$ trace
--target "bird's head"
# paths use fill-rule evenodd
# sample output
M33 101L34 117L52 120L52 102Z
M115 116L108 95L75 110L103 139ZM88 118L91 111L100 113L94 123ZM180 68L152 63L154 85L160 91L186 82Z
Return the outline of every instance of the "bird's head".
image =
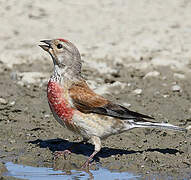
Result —
M64 39L54 39L52 40L44 40L40 41L45 44L42 45L39 45L42 49L46 51L51 55L54 65L59 67L61 69L69 69L73 71L74 71L75 75L77 73L81 73L81 59L80 54L77 48L70 42Z

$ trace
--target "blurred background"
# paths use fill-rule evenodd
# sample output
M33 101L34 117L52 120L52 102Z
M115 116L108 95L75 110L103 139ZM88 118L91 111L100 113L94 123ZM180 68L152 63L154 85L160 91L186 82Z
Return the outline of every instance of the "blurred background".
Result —
M164 1L158 0L136 0L132 1L120 0L107 0L103 1L95 0L69 0L54 0L50 1L42 0L27 0L29 1L22 0L18 1L10 0L5 1L0 1L0 20L1 24L0 43L0 59L2 63L10 67L14 64L27 63L33 63L36 61L42 60L42 56L45 56L38 47L39 41L44 39L61 38L67 39L76 44L82 54L84 59L90 60L106 58L111 61L119 61L125 58L124 63L132 62L135 66L142 59L150 58L153 59L163 56L161 62L153 60L152 64L156 65L165 63L180 68L188 65L190 53L190 32L191 26L190 13L191 5L188 0L168 0ZM138 67L140 68L145 67L146 63ZM164 58L167 58L168 62L163 62Z

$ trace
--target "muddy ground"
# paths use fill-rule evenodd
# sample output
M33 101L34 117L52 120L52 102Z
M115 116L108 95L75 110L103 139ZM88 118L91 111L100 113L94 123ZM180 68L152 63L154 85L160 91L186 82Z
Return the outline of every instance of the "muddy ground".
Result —
M103 1L75 0L66 1L54 0L50 1L24 0L0 1L0 124L0 162L12 161L16 163L37 166L52 167L56 169L78 169L92 152L94 147L90 144L79 144L81 138L60 126L54 119L49 109L46 97L46 87L48 79L52 71L52 63L48 54L38 47L39 41L44 39L63 38L70 40L78 47L82 55L83 62L83 75L87 80L90 86L100 94L135 111L153 116L157 122L168 122L183 127L191 126L191 34L191 22L190 18L191 4L190 0L170 0L162 1L136 0L132 1L122 0L107 0ZM126 171L148 174L162 174L183 177L190 173L191 159L191 133L174 132L152 129L136 129L119 135L112 136L102 141L103 147L94 159L98 166L93 164L92 168L105 167L111 170ZM67 149L73 142L77 146L68 160L61 159L53 160L55 151ZM0 163L0 171L4 171L3 165Z
M94 147L90 143L86 144L80 144L81 137L74 134L59 125L54 119L49 109L46 96L46 91L47 79L45 78L34 84L21 83L20 79L23 79L17 74L23 70L31 72L34 70L41 72L51 72L53 66L46 60L40 64L28 65L24 64L16 66L12 69L4 68L0 75L0 95L3 99L0 106L0 161L12 161L16 163L37 166L53 167L55 169L61 169L65 170L78 169L92 152ZM95 70L83 68L84 77L88 80L93 80L98 84L106 83L108 88L105 96L119 103L128 105L130 109L153 116L159 122L168 122L182 127L186 127L191 124L190 108L191 92L191 84L189 76L183 79L175 77L169 68L158 68L159 76L148 76L148 72L138 70L132 67L129 71L120 63L113 67L117 72L109 74L102 74ZM111 170L135 172L141 173L177 175L184 174L190 171L191 159L190 153L191 147L191 132L186 133L167 131L152 129L136 129L118 135L112 136L107 139L102 141L103 145L102 149L97 155L92 166L93 170L97 168L96 163ZM76 145L72 153L66 160L61 157L54 161L54 151L62 151L68 148L73 143ZM181 89L173 91L174 81ZM136 94L133 90L138 88L143 91Z

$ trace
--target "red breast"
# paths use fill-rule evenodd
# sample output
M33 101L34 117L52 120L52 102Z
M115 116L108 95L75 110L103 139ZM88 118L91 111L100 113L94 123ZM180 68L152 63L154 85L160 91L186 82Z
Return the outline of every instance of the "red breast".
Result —
M65 123L69 123L72 119L72 117L74 113L74 109L72 108L71 107L66 99L63 98L63 89L57 82L49 81L47 91L48 100L52 110L56 111L55 112L61 120L62 119Z

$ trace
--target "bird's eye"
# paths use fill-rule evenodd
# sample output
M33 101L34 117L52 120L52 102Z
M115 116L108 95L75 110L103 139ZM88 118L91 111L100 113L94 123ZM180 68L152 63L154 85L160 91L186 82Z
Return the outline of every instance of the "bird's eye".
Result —
M59 49L61 49L63 47L62 44L58 44L57 47Z

